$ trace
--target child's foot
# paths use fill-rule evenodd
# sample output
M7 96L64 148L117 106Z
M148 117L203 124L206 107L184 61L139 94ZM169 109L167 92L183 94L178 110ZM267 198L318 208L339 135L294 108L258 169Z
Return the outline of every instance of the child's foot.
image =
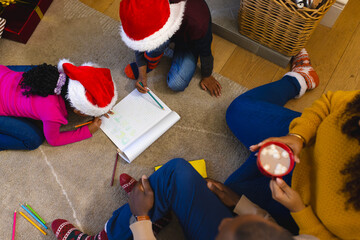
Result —
M124 173L120 175L120 184L123 189L128 193L130 193L137 183L137 181L133 178L127 174L125 173Z
M311 65L310 61L309 56L305 48L303 48L297 55L293 57L292 64L292 70L290 71L298 73L304 78L306 83L307 89L308 90L316 88L319 84L319 78L317 74Z
M132 62L134 63L129 64L125 67L124 71L127 77L131 78L129 79L137 80L139 76L138 66L137 66L136 62ZM149 68L149 66L147 66L147 73L151 72L153 70Z
M99 233L94 236L90 236L81 232L81 231L77 229L70 223L63 219L57 219L52 222L52 223L51 227L58 240L74 240L72 239L81 240L108 240L107 234L106 234L105 230L103 230Z
M137 80L139 76L138 66L137 66L136 62L132 62L134 63L131 63L126 66L124 71L127 77L131 78L129 79ZM147 61L147 73L151 72L151 71L157 67L160 61L160 60L164 54L164 53L156 57L150 57L145 51L144 56Z

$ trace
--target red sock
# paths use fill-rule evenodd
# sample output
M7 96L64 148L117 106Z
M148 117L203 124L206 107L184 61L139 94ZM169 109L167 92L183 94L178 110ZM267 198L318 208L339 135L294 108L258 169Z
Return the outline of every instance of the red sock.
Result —
M137 66L136 62L134 62L129 64L125 67L124 71L127 77L134 80L137 80L139 76L138 66ZM149 62L147 68L147 73L151 72L153 70L149 68Z
M87 240L108 240L107 234L106 234L105 230L103 230L99 233L94 236L90 236L81 232L81 231L77 229L70 223L63 219L57 219L52 222L52 223L51 227L58 240Z
M120 184L123 189L128 193L130 193L137 183L137 181L133 178L127 174L125 173L124 173L120 175Z

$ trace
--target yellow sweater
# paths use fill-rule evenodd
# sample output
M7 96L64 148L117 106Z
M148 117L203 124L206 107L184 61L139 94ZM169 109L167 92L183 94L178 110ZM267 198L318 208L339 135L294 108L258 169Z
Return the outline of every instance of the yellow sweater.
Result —
M303 210L292 215L300 229L300 234L308 234L316 236L322 240L337 239L360 239L360 211L356 211L351 207L347 209L345 204L347 199L345 195L339 191L343 188L344 181L344 177L340 172L348 161L360 151L360 147L357 140L348 138L347 136L341 133L341 125L344 121L339 119L345 108L347 103L351 101L360 91L346 91L329 92L325 94L310 107L304 110L302 116L293 120L290 125L289 132L299 134L305 138L307 145L303 150L300 157L301 161L295 168L292 179L292 186L294 190L298 191L304 202L307 207Z

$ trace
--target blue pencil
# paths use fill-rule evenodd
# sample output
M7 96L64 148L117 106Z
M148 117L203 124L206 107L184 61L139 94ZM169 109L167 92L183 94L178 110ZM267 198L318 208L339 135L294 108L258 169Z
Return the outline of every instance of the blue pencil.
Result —
M164 108L156 99L149 91L147 93L154 99L152 100L156 100L155 101L161 108L162 109L164 110ZM139 82L139 84L143 87L144 87L142 82Z
M29 214L38 222L46 229L48 229L48 227L39 220L31 211L24 206L25 205L20 204L23 209Z

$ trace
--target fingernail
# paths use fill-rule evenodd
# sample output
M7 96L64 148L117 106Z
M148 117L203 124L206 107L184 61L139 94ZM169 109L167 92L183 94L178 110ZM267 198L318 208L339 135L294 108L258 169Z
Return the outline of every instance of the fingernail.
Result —
M148 179L146 175L143 175L142 178L144 179Z

